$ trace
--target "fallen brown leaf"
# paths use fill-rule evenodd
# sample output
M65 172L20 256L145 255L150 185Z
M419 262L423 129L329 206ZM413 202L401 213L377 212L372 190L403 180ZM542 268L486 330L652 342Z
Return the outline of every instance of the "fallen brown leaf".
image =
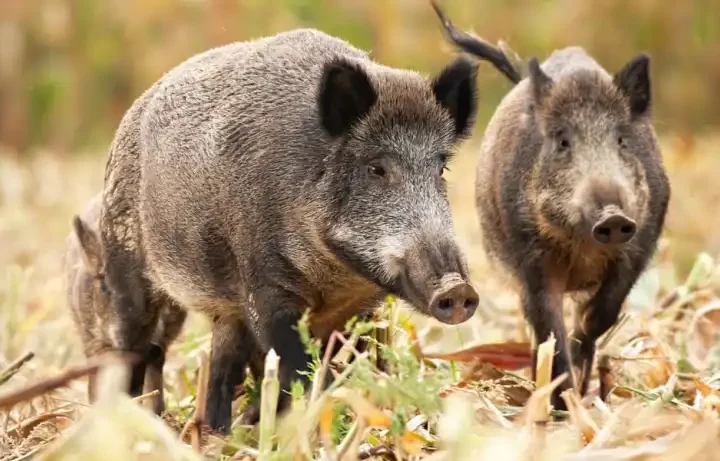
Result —
M503 343L482 344L455 352L446 354L425 354L424 357L427 358L463 362L470 362L477 361L489 363L498 368L509 370L515 370L532 366L532 357L529 343L525 342L507 342Z

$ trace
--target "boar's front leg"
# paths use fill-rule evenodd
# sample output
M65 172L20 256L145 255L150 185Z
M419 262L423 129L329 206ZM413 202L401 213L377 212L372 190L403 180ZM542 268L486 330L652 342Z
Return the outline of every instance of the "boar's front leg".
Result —
M585 395L589 384L595 352L597 339L609 330L618 320L622 305L641 272L626 263L615 262L608 267L604 278L597 292L581 309L576 316L576 323L570 339L570 347L573 366L577 371L580 384L579 390L581 395Z
M562 410L567 410L564 400L560 397L560 393L573 386L573 378L570 372L570 358L567 346L567 335L563 319L563 307L562 302L564 290L564 285L541 267L527 268L524 274L524 288L522 296L522 302L524 315L534 332L532 379L536 380L538 349L539 344L547 340L551 333L555 336L556 343L551 375L553 380L563 373L568 372L568 378L561 383L552 395L551 402L555 409Z
M217 317L213 321L211 351L207 401L205 418L207 423L212 430L222 433L229 432L231 424L232 403L234 399L236 385L241 384L245 378L245 369L253 346L251 337L242 319Z
M265 356L255 349L253 349L250 358L250 365L253 376L256 381L262 381L264 373L264 362ZM260 413L259 403L251 403L246 408L240 418L239 424L244 425L254 425L259 421ZM355 347L360 354L365 351L370 344L366 336L360 336ZM336 341L330 356L333 357L339 352L343 345L342 341ZM320 357L324 358L330 341L324 341L321 346ZM350 355L347 365L351 364L355 360L355 355ZM372 315L367 315L361 320L368 320ZM347 332L344 336L349 339Z
M279 380L280 388L280 399L278 405L278 411L282 411L287 405L291 385L293 381L301 382L305 390L309 391L309 378L300 372L309 371L308 365L312 358L306 352L296 327L302 316L302 300L293 294L279 287L271 286L263 286L254 291L245 306L245 317L249 328L254 334L263 355L273 348L280 358Z
M264 365L265 357L257 347L254 341L254 338L250 332L246 330L250 341L252 341L253 346L249 355L249 367L255 383L260 384L264 377ZM249 402L239 419L239 425L245 425L252 426L259 422L260 416L260 401L256 402Z

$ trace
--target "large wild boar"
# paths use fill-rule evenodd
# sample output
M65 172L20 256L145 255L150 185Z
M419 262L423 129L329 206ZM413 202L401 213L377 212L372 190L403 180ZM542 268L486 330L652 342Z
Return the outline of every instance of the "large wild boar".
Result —
M98 228L101 210L102 194L97 194L87 205L81 216L74 216L72 223L73 229L66 241L66 252L63 258L67 301L75 327L79 333L86 358L94 357L114 349L112 337L117 334L117 322L110 306L111 293L107 288L104 272L104 260ZM154 299L153 304L160 312L159 319L150 345L147 349L145 359L146 367L143 381L145 393L158 389L160 393L151 400L152 409L159 414L164 410L163 381L163 370L166 350L179 334L188 314L171 302L166 302L162 299ZM95 377L91 376L88 383L88 396L91 403L96 399Z
M553 396L554 407L566 409L559 393L575 385L583 396L587 392L597 340L617 321L623 302L654 253L663 226L670 196L670 187L651 120L650 57L640 53L612 76L580 47L569 47L554 52L541 66L535 58L528 59L528 78L523 78L504 53L483 40L456 29L434 2L433 4L451 41L463 50L491 62L516 84L500 103L488 125L479 151L476 181L476 204L487 254L509 272L521 293L524 314L532 327L536 346L552 333L557 338L552 378L569 371L569 377ZM563 294L578 293L586 298L579 304L575 324L568 343L562 313Z
M443 173L458 143L470 133L476 109L476 62L459 57L432 78L375 63L368 54L342 40L311 29L300 29L250 41L233 43L195 55L166 74L134 103L123 119L112 144L106 170L101 236L107 255L107 282L127 334L116 339L116 348L143 353L158 314L145 303L149 292L165 293L183 307L206 313L213 323L207 421L214 430L229 430L232 387L244 378L244 366L254 346L264 354L272 348L280 355L280 386L286 391L294 378L306 384L307 357L295 327L303 312L310 309L312 334L324 340L354 315L373 310L386 293L393 293L442 322L456 324L471 318L478 304L478 295L469 282L465 257L456 243Z

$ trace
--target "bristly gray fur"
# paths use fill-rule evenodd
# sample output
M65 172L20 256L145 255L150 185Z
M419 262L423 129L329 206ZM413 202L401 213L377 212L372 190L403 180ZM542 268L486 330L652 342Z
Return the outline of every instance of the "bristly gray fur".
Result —
M528 74L502 100L486 129L478 157L476 184L476 203L486 251L514 280L522 296L525 315L535 331L535 344L543 342L552 331L558 341L552 376L576 369L580 394L587 391L595 350L595 341L615 323L625 298L651 259L662 231L671 190L651 120L649 58L643 55L636 56L614 75L610 74L580 47L569 47L555 52L540 66L533 57L528 64ZM633 239L622 245L602 245L593 238L592 230L608 212L618 213L638 225ZM561 314L563 294L571 292L586 293L588 301L580 305L571 338L567 340ZM572 375L553 395L553 405L564 410L565 404L558 394L575 382Z
M195 55L166 74L134 103L121 123L111 147L106 172L101 233L107 253L109 286L117 293L115 307L130 332L115 343L119 349L142 349L156 317L146 304L151 292L162 292L186 308L203 312L210 317L222 348L234 351L231 358L212 345L216 360L239 367L254 342L264 351L276 347L287 369L281 377L284 387L301 366L305 356L290 326L304 309L310 309L313 334L324 340L353 315L374 309L385 292L397 292L426 313L436 281L447 272L459 273L467 281L467 266L455 240L442 172L456 145L468 134L475 115L475 65L459 58L432 80L410 70L395 69L373 62L366 53L341 40L312 29L299 29L252 41L234 43ZM237 377L215 376L224 393ZM229 416L212 417L211 426L222 426ZM324 96L345 95L324 106ZM470 300L470 314L477 300Z

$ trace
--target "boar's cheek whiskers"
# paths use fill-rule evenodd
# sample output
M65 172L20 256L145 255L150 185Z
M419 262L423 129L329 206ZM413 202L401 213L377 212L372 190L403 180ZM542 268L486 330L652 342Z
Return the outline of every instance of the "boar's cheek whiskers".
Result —
M388 282L401 275L405 261L406 255L411 243L411 238L407 237L403 239L395 237L387 237L380 240L376 246L375 250L379 256L380 262L379 267Z

